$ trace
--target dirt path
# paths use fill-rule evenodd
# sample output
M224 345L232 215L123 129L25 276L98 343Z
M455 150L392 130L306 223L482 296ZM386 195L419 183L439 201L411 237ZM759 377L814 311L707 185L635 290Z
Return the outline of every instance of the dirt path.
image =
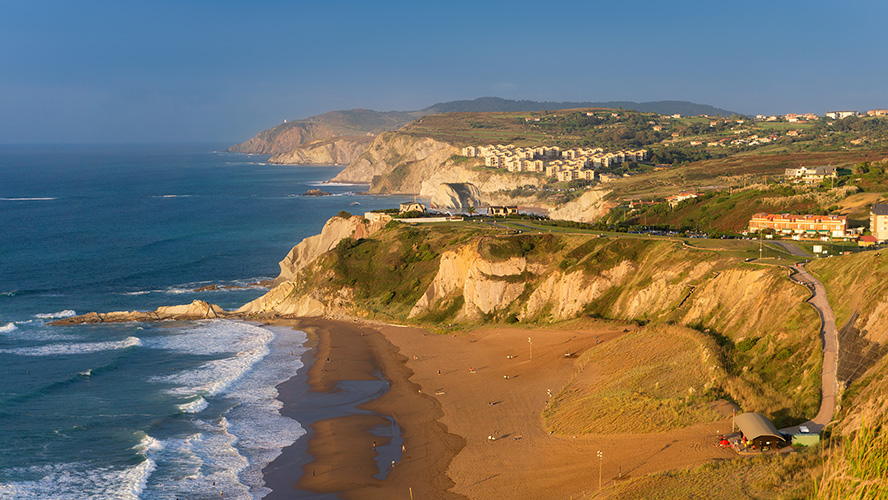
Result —
M822 283L811 275L800 263L792 267L796 271L791 278L795 281L809 288L813 295L807 302L817 310L821 318L821 336L823 352L822 377L822 399L820 409L817 415L811 420L802 424L812 432L819 433L829 424L835 411L837 390L838 334L834 314L829 303L825 288ZM783 429L784 432L791 433L798 431L798 426ZM787 250L792 251L788 246L798 248L791 244L785 244Z

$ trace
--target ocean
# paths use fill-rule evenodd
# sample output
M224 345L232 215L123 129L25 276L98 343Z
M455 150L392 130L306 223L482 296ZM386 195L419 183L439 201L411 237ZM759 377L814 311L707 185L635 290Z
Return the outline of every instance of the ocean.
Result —
M266 292L252 283L278 275L278 263L300 239L318 233L326 220L344 209L353 213L394 206L406 198L359 195L367 186L322 184L341 170L334 167L265 165L266 156L226 153L223 145L196 145L32 146L0 146L0 499L175 499L213 498L260 499L268 493L260 471L306 432L298 420L282 416L275 386L297 374L300 369L306 334L290 329L229 320L64 326L48 326L52 320L92 311L145 310L202 299L232 309ZM240 288L201 292L192 291L207 284L234 285ZM306 197L301 194L318 186L334 196Z

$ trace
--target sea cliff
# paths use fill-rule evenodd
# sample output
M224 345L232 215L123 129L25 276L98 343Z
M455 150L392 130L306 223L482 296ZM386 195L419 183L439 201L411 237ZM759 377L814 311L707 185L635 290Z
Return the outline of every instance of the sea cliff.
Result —
M330 139L321 139L308 142L288 151L276 154L269 159L268 163L274 164L315 165L347 165L355 161L367 148L373 140L369 135L359 137L338 137Z
M397 132L385 132L376 137L368 149L331 181L338 182L370 183L370 193L417 194L429 197L434 197L442 184L462 184L478 190L481 202L487 204L508 201L500 193L526 185L539 186L545 183L545 179L537 175L507 173L484 168L480 159L461 157L459 148L448 143L425 137L420 137Z

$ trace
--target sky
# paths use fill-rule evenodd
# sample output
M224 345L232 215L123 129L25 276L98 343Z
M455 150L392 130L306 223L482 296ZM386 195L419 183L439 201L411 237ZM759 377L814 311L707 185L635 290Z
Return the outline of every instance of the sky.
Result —
M735 2L663 0L509 2L451 0L447 2L400 1L202 0L0 0L0 143L240 142L287 119L299 119L337 109L416 110L439 102L488 96L545 101L629 101L684 100L746 114L823 113L829 110L888 108L888 38L884 30L888 1L780 0Z

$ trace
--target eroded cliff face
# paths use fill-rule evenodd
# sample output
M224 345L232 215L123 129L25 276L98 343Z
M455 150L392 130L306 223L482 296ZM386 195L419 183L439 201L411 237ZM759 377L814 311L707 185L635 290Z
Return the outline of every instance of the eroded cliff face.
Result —
M335 247L342 239L351 237L356 239L365 238L384 227L384 223L366 221L362 216L356 215L349 218L333 217L327 221L320 234L305 238L300 243L293 247L286 257L279 263L282 273L274 280L273 287L296 277L299 271L309 265L319 256Z
M468 183L442 183L431 197L430 203L432 207L444 209L449 209L464 210L470 207L480 207L482 204L480 191L475 185Z
M499 193L504 190L510 190L526 185L540 186L545 183L545 179L537 175L518 174L474 169L479 165L484 165L479 160L456 157L460 152L458 148L447 143L428 138L422 138L396 132L386 132L378 136L362 155L332 180L338 182L358 182L371 183L370 192L381 193L418 194L425 197L434 197L442 184L471 184L479 189L481 204L504 203L503 197Z
M550 217L553 219L592 223L598 220L609 212L609 210L615 206L615 202L610 202L605 199L607 195L611 193L610 189L590 189L579 197L567 203L563 206L554 209L550 211Z
M240 307L236 313L252 315L273 314L287 316L321 316L329 313L331 306L342 307L350 293L346 288L329 292L314 288L300 292L295 281L301 271L311 265L318 257L331 250L342 240L346 238L362 239L368 237L385 226L383 222L369 221L358 214L349 218L335 217L328 220L320 234L305 238L293 248L280 263L281 273L274 281L271 290L261 297Z
M429 173L451 156L459 152L457 148L446 143L428 138L422 138L391 132L386 132L378 136L363 154L332 180L336 182L371 183L371 192L384 193L418 193L420 183L427 177Z
M361 137L340 137L333 139L317 140L306 143L286 152L277 154L269 159L267 163L276 164L309 165L347 165L356 160L367 148L373 142L373 137L365 136Z
M478 320L485 315L494 313L507 307L521 295L525 288L525 281L529 279L533 269L538 270L539 266L530 266L524 257L516 257L500 262L492 262L482 258L475 246L465 246L455 251L448 251L442 254L439 270L434 280L410 312L410 317L420 316L428 313L441 302L460 294L464 305L455 318L459 319Z

